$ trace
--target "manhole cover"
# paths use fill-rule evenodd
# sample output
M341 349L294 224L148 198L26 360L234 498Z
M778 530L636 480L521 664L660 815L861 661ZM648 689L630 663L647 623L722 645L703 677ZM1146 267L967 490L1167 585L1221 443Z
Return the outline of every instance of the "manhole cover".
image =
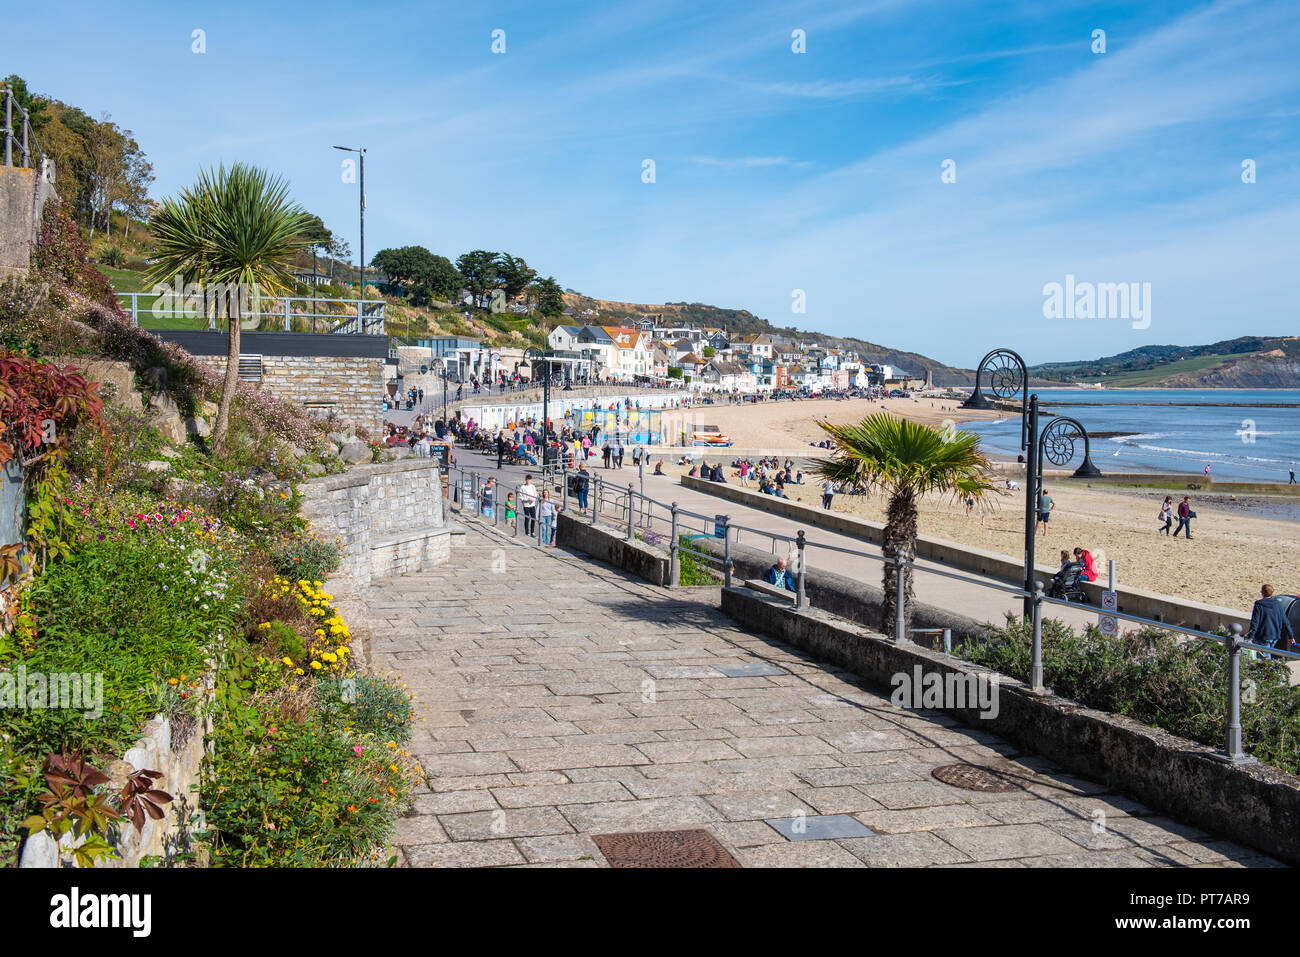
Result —
M739 864L709 832L704 830L680 830L678 831L636 832L601 835L593 835L593 839L612 867L617 868L740 868Z
M934 768L931 773L933 777L944 783L964 789L986 792L1008 792L1021 789L1020 785L1003 774L984 767L967 764L954 764Z

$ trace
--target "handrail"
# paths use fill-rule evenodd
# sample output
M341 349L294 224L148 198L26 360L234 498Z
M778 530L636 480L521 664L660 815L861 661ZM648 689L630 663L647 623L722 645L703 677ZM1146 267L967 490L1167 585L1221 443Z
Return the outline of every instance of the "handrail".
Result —
M39 169L43 164L45 156L31 127L29 112L18 104L13 88L8 84L0 84L4 97L3 113L4 117L4 158L3 165L7 167L15 165L13 161L14 146L18 144L20 157L19 167ZM14 123L16 118L22 122L20 131L15 130Z
M322 333L378 335L385 335L385 305L384 301L335 299L308 297L263 297L263 301L279 303L279 307L274 311L250 311L242 317L243 321L268 319L283 320L283 332L294 332L293 320L311 320L311 332L316 333L317 319L322 321ZM130 299L129 313L133 324L139 326L140 312L151 313L158 318L198 318L197 312L182 307L163 310L161 316L156 309L157 301L166 295L149 291L115 292L118 299ZM293 303L329 303L338 304L362 313L362 315L320 312L313 306L312 312L294 311ZM142 308L140 304L140 297L153 300L153 304ZM209 330L216 329L216 319L209 316L208 325Z

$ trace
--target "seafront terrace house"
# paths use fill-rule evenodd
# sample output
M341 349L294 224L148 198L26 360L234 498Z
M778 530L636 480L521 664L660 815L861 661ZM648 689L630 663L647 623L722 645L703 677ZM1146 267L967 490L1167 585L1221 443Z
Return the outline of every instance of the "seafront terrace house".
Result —
M649 334L640 330L626 327L601 327L611 340L612 346L612 356L611 368L616 376L623 379L632 379L638 377L648 377L651 373L650 338Z
M617 361L614 340L603 326L585 326L580 329L577 337L576 348L585 359L589 360L599 376L609 376L616 375Z
M552 350L563 351L575 351L579 350L578 339L581 329L572 325L557 325L548 336L548 343Z

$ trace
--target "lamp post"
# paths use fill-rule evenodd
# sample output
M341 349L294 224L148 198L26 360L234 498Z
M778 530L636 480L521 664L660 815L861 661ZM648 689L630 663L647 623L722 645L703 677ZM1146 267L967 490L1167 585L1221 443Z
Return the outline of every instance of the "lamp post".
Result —
M531 346L524 353L529 358L530 372L541 366L543 370L542 438L542 466L546 467L549 450L548 423L550 365L548 357L541 349L535 346Z
M360 248L359 256L360 274L360 301L358 309L358 332L364 333L365 320L364 316L365 298L364 280L365 276L364 214L366 206L364 184L364 159L366 151L364 148L353 148L341 146L334 146L337 150L359 154L360 174L359 178Z
M1028 451L1026 467L1025 544L1024 590L1032 594L1034 590L1036 527L1043 482L1044 459L1059 467L1065 466L1075 457L1077 440L1082 439L1084 454L1082 464L1073 472L1073 477L1086 478L1102 477L1102 473L1090 459L1090 444L1087 430L1078 420L1067 416L1057 416L1040 433L1038 429L1039 412L1038 395L1029 396L1027 419ZM1034 600L1027 596L1024 600L1024 613L1027 618L1032 616Z

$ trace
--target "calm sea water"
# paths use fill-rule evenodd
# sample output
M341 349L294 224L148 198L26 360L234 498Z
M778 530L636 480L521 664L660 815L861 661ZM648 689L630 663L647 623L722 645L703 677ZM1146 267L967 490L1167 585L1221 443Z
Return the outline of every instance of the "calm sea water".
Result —
M1090 433L1128 433L1093 441L1092 458L1100 470L1202 473L1208 464L1214 479L1248 481L1288 481L1288 469L1300 470L1300 390L1063 390L1037 389L1042 409L1078 419ZM1020 452L1020 421L1017 415L1001 421L971 423L966 426L983 435L985 447L991 452L1014 456Z

